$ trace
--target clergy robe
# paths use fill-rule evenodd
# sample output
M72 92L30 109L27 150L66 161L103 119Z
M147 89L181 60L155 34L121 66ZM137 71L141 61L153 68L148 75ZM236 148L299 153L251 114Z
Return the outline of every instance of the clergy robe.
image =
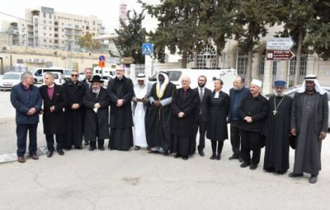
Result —
M133 85L132 80L124 76L122 79L115 78L109 81L108 90L107 90L111 101L110 114L110 127L111 129L109 145L108 147L111 149L124 150L129 150L133 145L133 138L132 129L133 123L131 103L132 98L134 95ZM123 99L125 101L121 107L117 107L116 104L119 99Z
M267 121L267 125L265 154L264 163L264 170L269 171L275 171L280 173L284 173L288 170L289 166L289 143L291 115L292 102L293 100L288 96L276 97L278 96L272 96L269 100L269 109ZM274 115L275 106L276 108L276 112Z
M190 88L186 90L182 88L176 90L171 104L172 112L173 113L172 118L172 123L171 127L172 127L171 131L173 135L173 143L171 146L171 152L177 153L184 157L190 155L192 155L195 149L195 144L193 144L194 139L193 136L194 132L193 127L196 116L196 111L198 113L199 97L197 92ZM181 111L185 115L180 119L178 115Z
M170 103L173 95L176 87L173 83L169 82L163 94L162 98L158 98L156 91L156 87L157 83L154 84L151 90L149 95L150 103L147 108L146 113L146 135L148 146L151 148L156 147L160 147L166 152L168 152L170 148L171 132L171 107L169 103L163 103L162 107L157 107L151 102L154 100L160 100L162 103L169 99Z
M89 89L86 94L83 101L85 109L85 121L84 136L85 140L90 141L96 141L96 137L101 140L108 139L109 137L109 125L108 121L109 111L109 105L110 101L106 90L102 87L101 88L99 94L93 93L92 89ZM94 105L99 102L101 106L98 110L96 114L94 110Z
M75 85L70 80L63 85L66 95L68 99L68 102L65 109L66 110L65 115L66 129L65 136L65 140L63 143L64 148L71 149L72 146L75 146L77 148L81 147L82 141L83 130L84 122L84 114L85 110L83 104L83 100L86 93L85 85L78 81ZM79 109L72 109L72 104L79 104Z
M134 89L133 106L133 111L134 119L133 117L134 123L134 145L136 146L145 147L149 146L147 144L145 130L145 114L147 103L149 103L148 96L151 87L152 86L148 83L142 86L138 84L134 85ZM136 98L137 99L141 99L146 98L146 102L137 101L137 103L134 99Z
M321 131L327 132L328 124L328 97L326 93L322 95L317 92L313 94L308 94L304 92L295 94L292 107L291 126L292 129L296 129L297 133L295 156L294 169L293 171L296 175L304 172L312 175L317 176L321 168L321 150L322 142L319 137Z

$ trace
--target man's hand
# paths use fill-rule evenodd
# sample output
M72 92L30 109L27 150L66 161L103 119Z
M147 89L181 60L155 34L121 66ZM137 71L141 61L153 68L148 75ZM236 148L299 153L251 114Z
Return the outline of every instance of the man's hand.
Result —
M79 104L75 103L76 104L73 104L71 108L74 109L74 110L79 108L80 107Z
M146 102L146 98L145 97L140 100L144 103Z
M55 111L55 106L51 106L50 109L50 111L51 113Z
M252 118L247 116L248 117L246 117L243 119L249 123L252 123Z
M32 115L36 113L36 109L34 108L30 108L28 112L27 111L27 115Z
M184 116L184 112L180 112L178 115L179 118L182 118Z
M123 99L119 99L117 102L116 106L119 107L121 107L123 105L124 101Z
M153 103L156 107L160 107L161 105L160 101L153 101Z
M321 130L319 138L320 140L324 140L326 137L326 132L322 131Z
M102 106L98 103L95 103L94 106L94 108L98 109Z
M296 129L292 129L291 132L292 136L297 136L297 134Z

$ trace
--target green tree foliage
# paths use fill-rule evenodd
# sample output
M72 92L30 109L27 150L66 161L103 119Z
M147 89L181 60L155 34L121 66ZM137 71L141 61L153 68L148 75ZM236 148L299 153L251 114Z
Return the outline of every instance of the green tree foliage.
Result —
M144 28L142 28L142 22L145 18L144 13L144 9L141 13L137 14L137 12L133 10L133 14L132 16L130 15L132 11L128 11L127 13L128 23L127 25L121 21L121 29L117 30L115 30L118 35L118 39L114 40L117 50L118 49L120 56L127 57L133 57L135 61L135 63L139 63L140 64L144 63L145 58L143 54L142 53L142 45L146 40L146 32Z
M155 5L148 5L140 1L139 1L152 17L156 17L159 22L158 27L155 33L150 33L149 35L153 41L155 47L158 53L160 52L163 54L165 47L169 48L171 54L177 53L182 55L182 67L186 69L187 62L189 57L193 57L195 52L201 48L202 44L201 35L202 31L199 27L200 20L201 2L200 0L161 0L161 4Z
M87 31L85 35L78 38L78 45L83 48L90 50L96 49L100 49L101 48L101 44L99 40L95 40L93 37L93 34L92 34L88 32Z

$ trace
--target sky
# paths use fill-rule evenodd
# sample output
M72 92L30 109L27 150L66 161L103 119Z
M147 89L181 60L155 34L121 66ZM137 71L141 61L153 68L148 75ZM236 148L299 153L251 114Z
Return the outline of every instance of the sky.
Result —
M61 12L65 13L81 15L85 16L94 15L101 19L107 31L113 32L114 28L118 28L119 24L119 6L121 2L125 2L128 6L128 10L134 9L141 12L141 6L137 2L137 0L77 0L8 0L1 3L0 11L5 13L25 19L25 9L29 8L31 9L38 8L42 6L54 8L55 12ZM15 21L15 18L10 17L0 14L0 24L2 20Z

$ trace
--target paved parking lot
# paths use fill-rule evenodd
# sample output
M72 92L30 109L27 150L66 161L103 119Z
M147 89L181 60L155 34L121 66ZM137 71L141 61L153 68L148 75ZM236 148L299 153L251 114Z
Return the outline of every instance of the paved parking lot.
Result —
M286 175L278 175L266 173L262 170L262 164L254 171L247 169L240 169L238 161L229 161L228 158L231 154L231 149L229 141L225 142L222 158L220 161L210 160L211 149L208 140L206 146L206 156L202 158L197 155L187 161L161 155L149 154L144 150L124 152L114 151L96 151L90 152L86 147L82 150L72 150L66 153L63 157L56 154L50 159L42 155L37 162L29 158L25 164L14 162L0 164L0 209L119 209L221 209L329 209L328 203L330 192L330 134L323 143L322 165L323 164L318 183L314 185L308 184L308 175L302 178L292 179ZM14 153L16 149L14 111L9 101L10 92L0 92L0 154ZM38 146L45 146L45 141L42 132L42 124L39 124L38 133ZM290 155L292 171L293 150Z

